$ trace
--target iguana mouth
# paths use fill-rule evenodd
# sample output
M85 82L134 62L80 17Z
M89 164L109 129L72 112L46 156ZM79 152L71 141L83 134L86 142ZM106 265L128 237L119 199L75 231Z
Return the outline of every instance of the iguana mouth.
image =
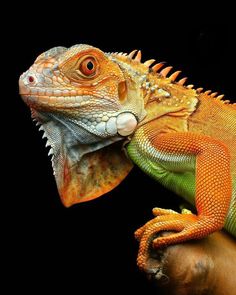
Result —
M22 88L20 84L22 84L19 82L20 93L18 94L25 96L31 95L43 97L75 97L88 96L73 90L74 91L65 89L63 90L56 90L47 88L43 89L35 88L28 88L28 90L26 90L26 87L23 87L23 91L21 91Z
M58 108L62 108L64 109L80 107L85 104L90 103L91 97L89 96L82 96L84 95L78 96L57 96L53 95L51 96L36 94L25 94L21 93L21 95L26 104L29 104L32 108L34 104L35 104L43 106L50 106Z

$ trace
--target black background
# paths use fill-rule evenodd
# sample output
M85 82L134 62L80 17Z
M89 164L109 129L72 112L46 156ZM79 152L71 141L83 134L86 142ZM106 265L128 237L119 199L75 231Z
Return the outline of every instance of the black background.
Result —
M96 46L105 51L118 51L129 52L134 49L143 49L143 60L153 58L159 61L166 61L177 70L181 69L185 75L189 77L189 83L225 94L228 100L235 96L233 73L235 32L235 25L229 14L230 8L226 11L220 7L217 11L196 5L182 9L173 7L170 3L161 7L160 3L150 2L136 3L129 9L127 3L92 4L94 3L59 4L49 7L48 3L32 3L25 5L21 4L13 8L19 13L14 18L8 10L9 19L3 27L7 37L5 51L10 55L7 60L13 80L6 79L10 86L6 97L8 105L3 112L4 131L7 131L5 142L6 152L2 155L8 159L3 186L6 190L3 199L9 202L6 207L2 208L3 213L7 212L3 225L10 225L7 230L9 245L6 253L7 267L5 271L10 279L9 290L15 286L20 291L34 293L38 291L55 293L65 288L64 294L89 294L95 292L109 294L115 291L149 294L154 290L137 268L136 261L138 245L133 236L134 230L151 218L151 209L155 206L176 208L179 203L179 199L135 168L125 180L111 192L102 197L91 202L79 204L69 208L64 208L59 199L45 143L30 117L30 112L18 96L17 82L19 75L29 67L40 53L54 46L69 46L79 43L84 43ZM13 22L13 27L8 30L6 26Z

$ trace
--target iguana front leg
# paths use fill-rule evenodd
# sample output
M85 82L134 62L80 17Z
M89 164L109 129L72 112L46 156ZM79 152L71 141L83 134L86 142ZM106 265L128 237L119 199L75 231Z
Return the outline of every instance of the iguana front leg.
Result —
M182 155L196 155L196 161L195 175L196 179L196 203L197 215L191 214L176 214L167 210L155 212L158 216L136 231L136 236L140 241L140 247L137 261L140 268L145 268L145 264L149 245L152 240L154 234L161 231L176 231L176 233L165 237L158 237L153 240L153 246L156 248L182 242L191 239L200 239L213 232L219 230L223 227L230 202L232 191L230 168L230 156L227 147L222 143L208 136L191 133L168 133L156 136L153 132L146 133L151 147L155 148L156 152L160 154L175 156L178 158Z

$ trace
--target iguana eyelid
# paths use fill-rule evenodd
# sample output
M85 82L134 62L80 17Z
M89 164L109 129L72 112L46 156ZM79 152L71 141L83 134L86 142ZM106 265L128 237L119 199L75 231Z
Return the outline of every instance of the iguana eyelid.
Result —
M86 55L82 57L78 60L77 65L78 63L78 69L77 67L76 71L81 77L88 79L93 78L98 75L99 67L98 61L97 60L94 56L90 55ZM91 59L93 62L95 69L94 73L93 73L90 75L86 75L82 73L81 68L80 70L82 63L87 59Z
M84 55L77 57L79 56L76 56L68 60L63 64L61 65L62 71L63 71L65 76L66 76L71 80L76 82L81 79L84 80L91 80L95 78L99 75L100 71L100 69L99 64L97 59L94 55L88 54L84 54ZM96 69L94 73L90 75L87 75L83 74L80 68L82 63L87 59L89 59L89 58L94 61L94 65Z

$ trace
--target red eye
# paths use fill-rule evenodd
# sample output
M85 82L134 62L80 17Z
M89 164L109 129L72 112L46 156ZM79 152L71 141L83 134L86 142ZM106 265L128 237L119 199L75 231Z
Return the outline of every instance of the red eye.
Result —
M95 59L94 59L90 57L85 59L81 62L80 66L80 70L82 74L86 76L90 76L94 75L96 71L96 67L97 67Z

